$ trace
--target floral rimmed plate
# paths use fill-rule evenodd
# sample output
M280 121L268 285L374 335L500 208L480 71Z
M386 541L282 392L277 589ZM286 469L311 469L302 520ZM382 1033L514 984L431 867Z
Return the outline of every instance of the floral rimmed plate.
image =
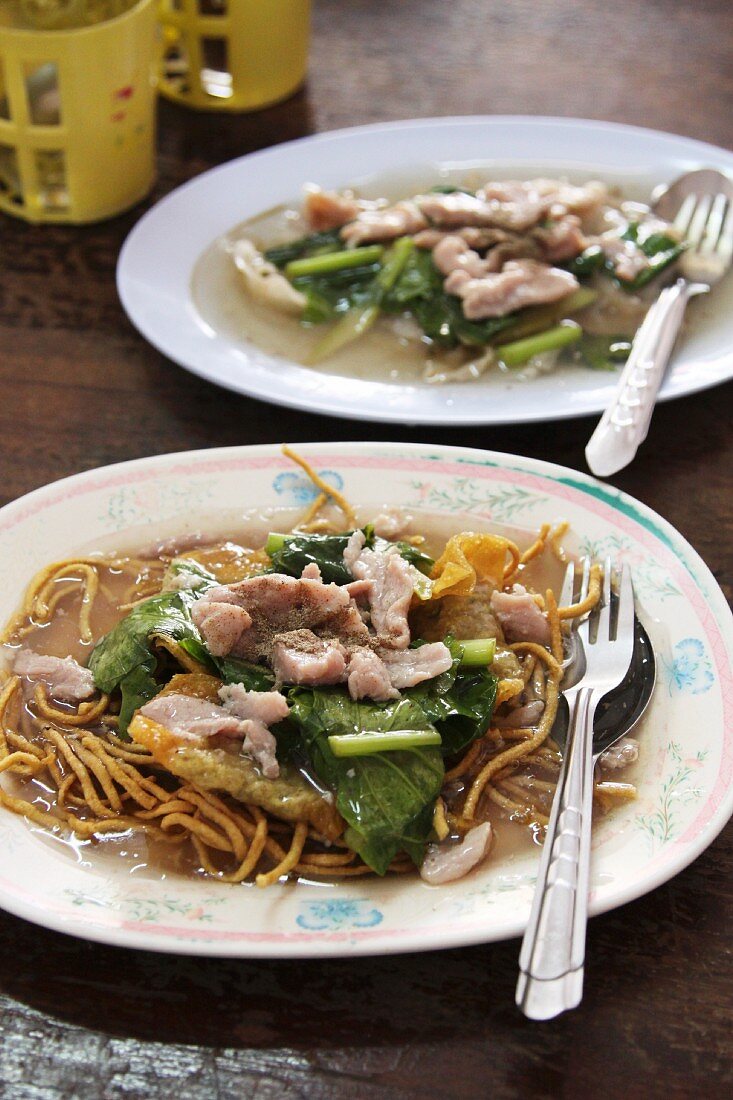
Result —
M596 554L612 553L631 563L641 612L658 653L659 681L641 736L641 758L635 775L640 797L600 819L594 832L591 913L607 910L645 893L680 871L710 843L733 810L733 617L713 577L694 550L667 522L630 497L568 469L517 457L460 448L435 448L419 444L311 444L299 448L324 476L367 510L386 504L531 528L546 520L569 519L582 550ZM50 928L118 945L190 954L265 957L348 955L422 950L496 940L520 934L527 919L535 874L537 850L488 863L464 881L436 888L406 877L317 884L284 883L265 890L130 870L122 858L96 857L85 847L61 845L13 814L0 812L0 904L8 911ZM8 619L33 571L50 561L89 546L129 546L131 530L139 541L152 541L161 529L183 531L235 515L233 500L243 510L303 506L310 498L311 486L273 446L211 450L153 457L81 474L34 492L0 510L0 616Z
M670 182L693 167L708 166L733 174L733 153L689 138L636 127L579 119L496 116L477 116L382 123L316 135L244 156L200 175L161 200L136 225L121 251L116 278L122 303L134 325L155 347L188 370L229 389L278 404L349 418L401 423L452 424L518 423L600 414L611 401L617 375L573 365L524 381L503 372L488 372L475 382L430 385L328 374L266 351L243 335L244 323L238 313L240 287L211 271L199 286L200 262L211 246L241 223L281 204L298 204L303 183L314 182L326 188L359 187L367 196L385 180L438 181L444 171L480 169L497 177L565 176L578 182L596 177L619 187L627 197L647 201L656 185ZM694 309L661 390L660 400L693 393L733 377L733 279L728 279Z

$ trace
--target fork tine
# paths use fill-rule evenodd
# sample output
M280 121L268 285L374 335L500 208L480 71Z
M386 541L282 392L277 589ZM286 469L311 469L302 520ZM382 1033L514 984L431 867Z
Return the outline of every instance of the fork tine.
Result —
M565 607L571 605L573 601L575 582L575 576L576 562L570 562L567 567L559 597L558 607Z
M596 641L602 641L611 637L611 587L612 565L611 558L607 557L603 566L603 576L602 595L596 610L595 616L597 620Z
M698 197L698 201L690 222L686 236L692 247L696 248L700 245L710 210L712 200L710 194L706 194Z
M635 629L635 616L633 582L630 568L626 565L622 565L618 588L617 625L616 637L619 643L630 643L632 652Z
M587 597L589 592L591 563L591 559L587 556L582 559L582 570L580 590L578 598L578 602L583 602ZM588 638L588 633L589 615L585 615L577 628L577 632L586 642Z
M727 198L723 193L719 193L713 199L708 220L699 250L703 254L709 255L716 251L724 220Z
M683 238L688 238L688 231L691 219L696 206L696 196L693 194L689 194L684 199L674 219L673 224Z
M729 201L727 212L721 231L717 250L717 254L722 262L726 265L730 263L733 258L733 202Z

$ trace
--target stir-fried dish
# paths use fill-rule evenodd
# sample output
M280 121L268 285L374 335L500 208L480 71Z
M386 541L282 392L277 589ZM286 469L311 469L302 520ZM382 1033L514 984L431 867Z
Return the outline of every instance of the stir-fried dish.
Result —
M391 326L395 340L414 342L424 350L424 380L434 382L471 380L491 369L522 369L529 373L551 369L562 353L594 369L613 369L627 357L632 338L664 273L669 275L684 246L673 226L656 218L644 204L625 201L603 183L593 181L580 186L556 179L488 181L475 189L443 184L395 203L357 198L354 193L307 189L300 219L310 231L294 240L261 240L249 233L231 243L231 253L248 297L292 318L291 323L324 331L306 355L310 364L324 363L377 326Z
M192 872L265 886L289 874L307 878L415 871L433 885L460 878L489 856L495 828L529 829L541 837L562 757L552 735L562 676L563 642L569 624L598 599L598 575L584 604L558 608L552 590L532 592L528 579L542 557L561 555L562 527L545 526L523 551L501 534L459 530L433 550L430 519L387 510L360 526L349 504L291 452L323 491L292 532L272 531L255 546L201 536L168 540L133 554L81 557L51 564L35 578L3 638L8 666L0 683L0 804L48 830L95 841L140 830ZM595 791L603 807L634 795L633 785L599 777ZM620 768L636 757L636 743L627 738L605 756L604 767Z

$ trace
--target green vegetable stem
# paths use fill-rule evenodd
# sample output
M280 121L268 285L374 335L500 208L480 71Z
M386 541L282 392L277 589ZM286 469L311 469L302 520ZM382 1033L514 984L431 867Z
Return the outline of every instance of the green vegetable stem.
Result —
M364 303L348 311L330 330L313 350L309 358L310 364L316 364L331 356L339 349L363 335L372 326L379 315L383 301L398 279L414 249L414 243L411 237L403 237L396 241L386 256L383 266L376 276Z

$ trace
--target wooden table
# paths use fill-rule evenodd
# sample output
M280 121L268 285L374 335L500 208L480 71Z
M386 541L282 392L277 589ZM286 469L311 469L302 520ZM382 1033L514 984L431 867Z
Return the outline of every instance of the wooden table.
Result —
M552 1023L530 1025L513 1007L517 942L440 953L347 961L257 962L176 958L87 944L0 914L0 980L3 1041L0 1094L16 1100L248 1097L277 1100L478 1097L723 1097L730 1085L731 828L688 870L642 899L592 921L589 929L587 994L582 1008ZM487 112L592 116L675 131L724 145L733 143L732 9L725 0L686 5L669 0L586 0L581 3L478 0L319 0L309 86L286 104L251 116L199 115L160 105L160 178L151 202L200 172L235 156L314 131L388 118ZM2 503L58 477L128 458L190 448L287 440L400 439L483 446L557 461L581 469L590 421L489 429L410 429L325 419L261 404L212 387L167 362L135 332L119 307L113 272L121 243L143 208L123 217L91 228L32 228L4 217L0 221L0 420L2 431ZM733 585L731 384L660 407L638 460L613 481L667 517L697 547L730 597Z

